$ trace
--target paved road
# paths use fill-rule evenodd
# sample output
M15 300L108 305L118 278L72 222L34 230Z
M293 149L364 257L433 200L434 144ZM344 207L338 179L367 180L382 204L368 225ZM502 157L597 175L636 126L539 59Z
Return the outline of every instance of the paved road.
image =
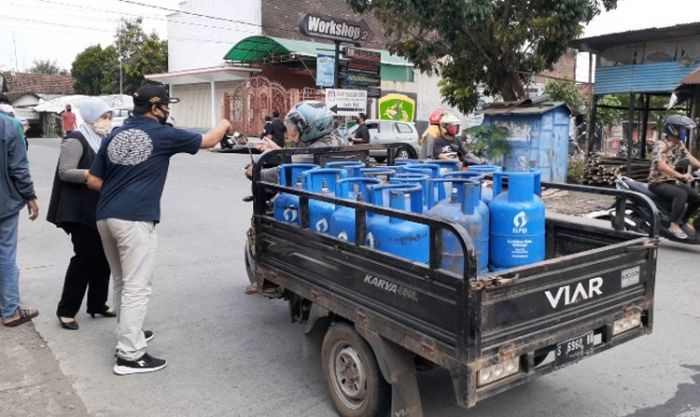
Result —
M42 310L36 326L92 416L217 416L316 417L336 415L327 397L318 361L313 354L304 359L302 327L290 324L285 303L242 294L246 280L242 258L242 249L251 207L240 201L250 188L241 171L248 155L202 153L196 156L179 156L173 159L164 197L155 287L146 325L158 334L149 349L152 354L169 359L167 370L149 375L118 377L111 374L115 341L113 320L93 319L80 312L81 331L71 332L60 329L53 313L61 290L63 275L71 252L68 237L47 222L21 222L20 255L24 300ZM700 249L667 245L660 252L658 276L655 333L482 403L469 414L476 417L497 416L541 417L556 416L627 417L700 416L700 305ZM465 416L465 411L456 406L450 381L444 372L432 371L419 377L427 417ZM58 148L57 140L33 140L30 148L31 166L45 214Z

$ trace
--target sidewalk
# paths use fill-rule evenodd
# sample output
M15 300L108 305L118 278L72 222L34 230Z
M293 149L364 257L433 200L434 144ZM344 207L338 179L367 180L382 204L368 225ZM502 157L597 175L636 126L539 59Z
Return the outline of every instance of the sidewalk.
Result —
M0 327L0 414L4 417L78 417L87 416L87 411L82 401L76 394L67 378L61 371L53 354L35 329L32 323L13 328Z

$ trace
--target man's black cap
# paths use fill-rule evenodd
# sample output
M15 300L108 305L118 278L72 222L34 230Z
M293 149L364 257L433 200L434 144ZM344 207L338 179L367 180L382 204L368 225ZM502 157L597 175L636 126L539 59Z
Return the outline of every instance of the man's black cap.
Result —
M5 94L0 94L0 104L12 104L11 101L8 96L4 95Z
M181 99L177 98L170 98L166 86L155 84L147 84L139 87L133 96L134 104L140 106L178 103Z

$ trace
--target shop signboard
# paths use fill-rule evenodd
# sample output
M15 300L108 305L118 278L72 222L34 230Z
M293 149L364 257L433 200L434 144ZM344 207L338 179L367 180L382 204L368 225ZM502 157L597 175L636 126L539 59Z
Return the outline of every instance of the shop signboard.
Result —
M382 120L388 120L410 122L414 122L415 118L416 100L404 94L391 93L380 98L378 102L379 112L379 118Z
M301 19L299 23L299 29L301 33L307 36L312 37L328 39L340 42L347 42L357 44L371 40L373 36L373 34L364 20L354 21L330 16L315 14L305 14Z

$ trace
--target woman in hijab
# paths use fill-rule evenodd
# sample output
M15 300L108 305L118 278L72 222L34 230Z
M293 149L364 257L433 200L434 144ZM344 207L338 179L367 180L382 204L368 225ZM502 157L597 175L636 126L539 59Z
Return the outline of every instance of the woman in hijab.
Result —
M65 137L62 142L48 213L47 220L63 230L70 235L75 255L71 258L66 274L61 299L58 304L57 313L60 325L65 329L78 330L79 326L75 318L80 308L87 288L87 312L92 316L115 317L116 315L107 305L110 270L96 225L96 210L99 193L91 190L86 186L87 173L103 140L111 131L112 112L110 107L103 99L91 98L80 103L79 112L85 123Z

